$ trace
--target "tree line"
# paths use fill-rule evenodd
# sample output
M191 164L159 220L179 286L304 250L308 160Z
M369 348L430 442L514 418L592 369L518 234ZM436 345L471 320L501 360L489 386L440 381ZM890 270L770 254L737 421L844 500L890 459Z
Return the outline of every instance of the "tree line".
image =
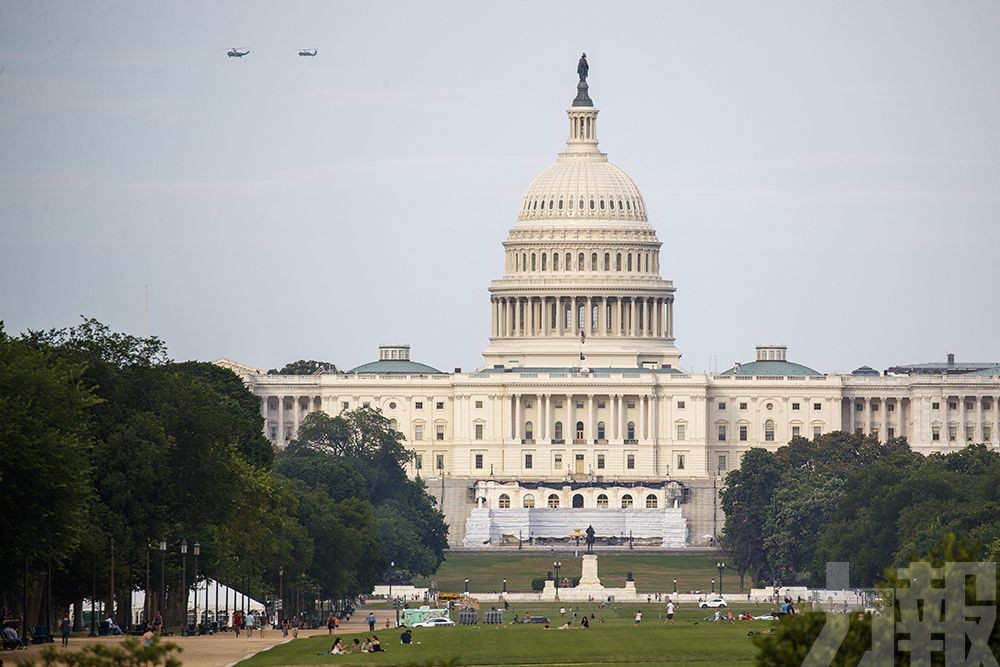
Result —
M721 543L741 578L748 574L756 585L805 583L822 588L828 562L849 562L852 586L871 586L880 581L886 567L905 565L916 554L929 554L950 535L961 535L976 545L982 558L995 561L1000 552L1000 454L979 443L950 453L925 456L913 452L903 437L880 443L872 437L836 432L809 439L795 438L775 452L757 448L744 454L740 468L727 474L720 501L726 516Z
M420 481L406 478L404 465L410 456L401 436L379 412L363 408L333 417L315 412L304 420L298 439L278 454L264 436L260 402L233 372L206 362L171 362L162 340L119 333L92 319L78 326L9 336L0 325L0 554L6 576L0 578L0 601L6 609L26 610L29 627L74 604L77 625L82 617L80 601L93 595L118 612L117 621L127 623L131 614L130 594L151 582L150 601L164 612L167 625L179 625L185 613L180 542L188 543L185 586L192 586L192 544L200 543L199 575L242 590L257 599L274 598L281 578L286 599L294 595L304 600L349 598L365 593L388 576L432 575L443 558L448 526Z

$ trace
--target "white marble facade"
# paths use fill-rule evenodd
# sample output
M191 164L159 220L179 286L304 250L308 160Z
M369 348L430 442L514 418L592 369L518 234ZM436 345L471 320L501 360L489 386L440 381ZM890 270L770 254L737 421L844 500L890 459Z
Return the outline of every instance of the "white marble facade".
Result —
M667 511L674 506L664 482L724 476L750 447L778 448L797 434L808 438L836 430L906 437L917 452L952 451L974 441L1000 447L1000 367L962 374L860 375L825 374L787 360L784 346L760 346L753 361L716 375L683 371L674 336L674 286L661 276L660 245L637 186L597 148L597 108L577 105L568 110L569 129L566 150L530 184L519 208L518 219L503 244L502 275L490 285L482 319L490 334L483 367L473 372L445 373L411 360L408 346L383 346L378 360L347 372L297 376L270 375L226 359L217 362L238 372L260 398L266 434L279 448L293 438L304 415L316 409L332 414L365 406L380 409L397 426L415 455L408 471L413 475L467 479L471 488L478 482L556 482L561 511L573 511L573 484L587 482L583 511L597 511L601 484L612 512ZM487 511L499 510L499 489L483 487ZM625 509L621 498L633 488L620 483L649 483ZM523 511L524 489L512 487L512 510ZM657 496L657 509L645 507L648 495ZM547 500L535 497L536 508L548 510Z

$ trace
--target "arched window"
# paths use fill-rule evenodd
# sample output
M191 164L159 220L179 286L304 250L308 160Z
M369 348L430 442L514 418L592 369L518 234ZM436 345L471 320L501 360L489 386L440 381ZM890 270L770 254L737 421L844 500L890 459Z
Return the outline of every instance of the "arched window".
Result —
M556 494L550 494L547 499L547 504L549 508L558 508L560 503L559 502L559 496Z
M532 204L532 210L537 210L537 205L538 203L536 199Z
M621 499L621 508L629 508L633 507L633 497L629 494L624 494Z
M632 254L630 253L628 254L627 255L627 271L632 271L633 266L632 263Z
M531 257L531 271L536 271L536 254L532 252Z
M626 431L627 435L627 439L631 440L635 440L635 423L631 421L627 423L627 427Z
M649 253L645 253L645 272L649 273L650 269L650 257Z
M541 258L541 270L546 272L547 268L547 253L542 253Z
M498 507L502 509L509 509L511 504L510 496L506 494L500 494L498 501Z
M603 199L601 199L599 203L600 205L600 209L603 211L605 208L605 203Z
M520 271L520 256L515 253L514 258L515 256L515 271Z
M526 494L523 498L523 507L528 509L535 508L535 500L533 494Z
M658 497L654 494L650 494L646 496L645 505L647 509L656 509L658 506Z
M598 271L598 257L597 253L592 253L591 260L591 271Z
M592 199L590 199L589 206L591 210L594 210L595 208L595 201Z
M584 508L584 499L582 494L577 493L573 495L572 500L572 508Z
M576 439L584 439L584 425L582 421L578 421L576 424Z
M527 271L527 255L526 253L522 253L521 260L521 270L523 271Z
M561 198L558 203L558 209L561 210L563 209L563 201Z
M554 200L552 200L550 199L549 205L549 209L552 210L554 207Z
M605 422L599 421L597 425L597 438L601 440L605 440Z
M567 252L565 255L565 268L567 271L572 270L572 254Z
M573 210L574 206L574 201L572 200L568 200L568 208L569 210Z
M625 202L626 206L626 210L631 211L631 204L629 199L626 199Z
M398 423L396 419L390 419L389 424L390 429L395 430L399 429L398 428Z
M563 426L561 421L556 421L554 427L554 438L559 440L563 439Z
M559 269L559 254L554 252L552 261L553 265L553 271L558 271Z
M574 327L582 330L584 328L585 316L586 313L585 308L585 304L579 303L577 309L577 321L578 327Z
M597 508L609 508L609 497L605 494L599 494L597 497Z
M529 440L533 439L533 425L531 421L526 421L524 427L525 438Z
M605 252L604 257L604 271L609 271L610 269L610 254Z
M773 420L767 419L764 425L765 437L765 441L774 441L775 437L775 428Z
M580 199L579 202L579 209L581 210L585 209L584 208L585 203L583 199Z
M578 264L577 269L582 272L585 268L585 257L584 253L579 253L578 258Z
M615 203L613 199L611 199L610 201L609 199L609 204L610 208L612 211L615 210Z
M616 258L616 271L621 271L622 269L622 258L621 253L617 253Z
M620 198L618 201L618 208L620 211L625 209L624 208L622 204L622 200Z

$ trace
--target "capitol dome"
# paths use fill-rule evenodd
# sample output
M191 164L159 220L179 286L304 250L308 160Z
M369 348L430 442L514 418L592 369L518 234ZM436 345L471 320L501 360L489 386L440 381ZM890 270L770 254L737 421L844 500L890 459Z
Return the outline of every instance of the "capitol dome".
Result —
M641 195L633 180L622 170L609 162L603 153L598 159L582 159L581 154L562 154L558 161L541 172L532 182L523 198L518 221L575 218L647 222L645 206Z

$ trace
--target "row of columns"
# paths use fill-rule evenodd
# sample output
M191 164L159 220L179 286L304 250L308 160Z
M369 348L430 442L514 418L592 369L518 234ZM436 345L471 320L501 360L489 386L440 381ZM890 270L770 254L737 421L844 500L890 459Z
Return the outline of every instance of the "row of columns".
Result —
M276 397L276 413L277 431L276 444L284 444L288 439L294 439L298 432L301 419L313 409L313 401L316 401L315 409L320 409L319 403L320 399L309 396L266 396L261 398L261 412L264 419L264 436L270 439L269 427L270 423L270 400ZM290 438L285 438L286 416L286 400L292 401L289 407L292 426L290 433Z
M510 437L517 442L526 439L526 422L531 421L535 430L532 434L534 440L549 441L556 439L555 425L557 421L555 411L555 401L562 399L565 419L562 423L562 438L568 444L580 439L589 445L598 438L597 404L599 399L595 394L577 395L540 394L510 396L512 421L509 431ZM627 402L633 399L639 412L638 420L634 420L635 432L632 439L649 439L659 436L656 418L657 396L627 396L623 394L612 394L605 398L608 414L604 439L608 441L623 441L628 439L627 426L628 421ZM529 398L537 399L537 427L533 418L529 420L525 414L524 401ZM582 438L576 427L578 421L583 423ZM581 397L585 406L581 409L575 405Z
M957 428L954 441L964 444L968 442L990 442L1000 444L1000 396L976 395L971 396L943 394L935 397L923 396L915 398L893 397L858 397L849 399L846 430L852 434L860 427L865 434L874 434L875 413L879 412L880 435L887 438L889 426L895 426L893 437L910 437L915 443L932 444L935 423L941 426L939 442L951 441L950 428L954 422ZM966 428L970 419L974 422L971 441L967 436ZM938 409L934 410L933 403L938 403ZM890 406L894 416L890 417Z
M577 336L582 329L587 335L673 338L673 299L668 297L496 297L492 298L492 337Z

